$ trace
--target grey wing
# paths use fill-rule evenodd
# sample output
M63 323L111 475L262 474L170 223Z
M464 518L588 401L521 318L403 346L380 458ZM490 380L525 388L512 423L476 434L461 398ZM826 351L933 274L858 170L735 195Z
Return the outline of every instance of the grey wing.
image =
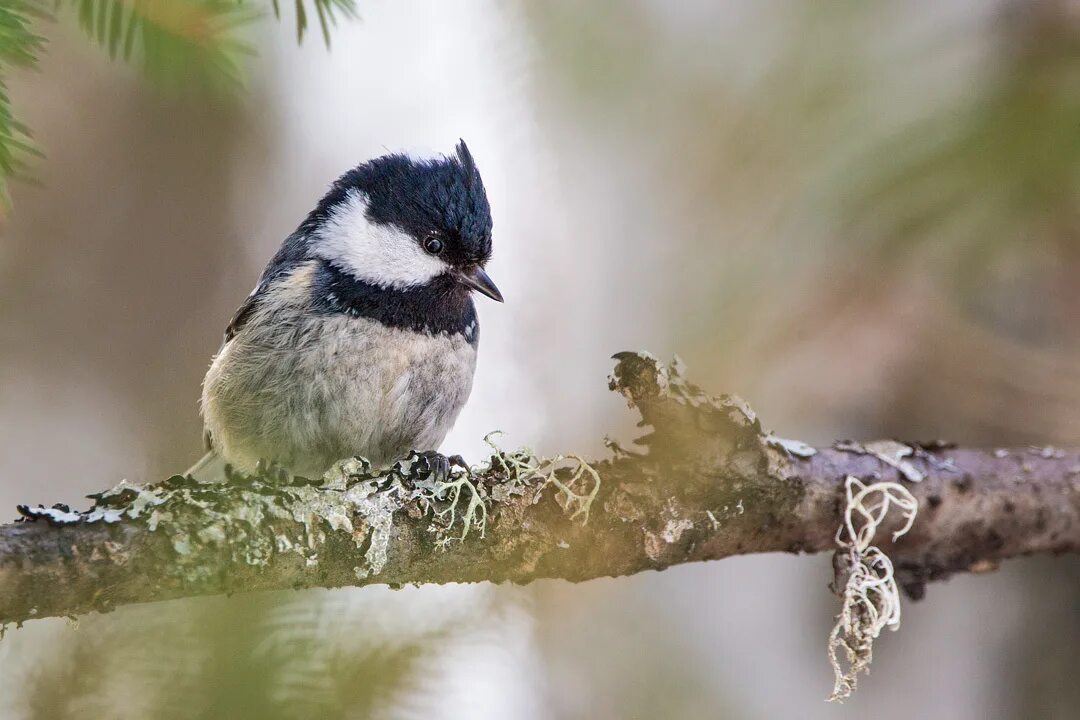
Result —
M260 281L235 312L225 330L222 344L219 348L219 353L229 341L233 339L250 318L257 306L260 298L265 291L267 285L266 281ZM210 453L213 449L213 440L209 429L204 428L203 437L204 450Z
M268 265L258 283L236 311L226 328L221 348L232 339L250 319L272 280L306 257L306 242L304 234L298 231L288 237ZM207 450L212 450L212 438L208 430L204 430L204 444Z
M266 282L260 282L252 291L237 310L230 321L225 330L223 345L232 339L246 323L256 308L259 300L265 291L267 284Z

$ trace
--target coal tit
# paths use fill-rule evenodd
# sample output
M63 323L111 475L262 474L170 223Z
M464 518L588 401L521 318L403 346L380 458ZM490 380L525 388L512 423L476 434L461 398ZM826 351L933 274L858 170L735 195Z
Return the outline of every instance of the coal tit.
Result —
M201 404L209 453L189 472L200 480L221 479L226 463L242 473L254 472L259 461L276 463L296 474L317 478L337 460L360 455L380 467L413 451L433 451L441 444L471 392L480 329L471 294L474 290L501 302L502 295L484 269L492 253L492 221L486 191L471 153L461 140L453 155L424 160L394 153L366 162L340 177L292 235L287 237L226 329L224 341L204 380Z

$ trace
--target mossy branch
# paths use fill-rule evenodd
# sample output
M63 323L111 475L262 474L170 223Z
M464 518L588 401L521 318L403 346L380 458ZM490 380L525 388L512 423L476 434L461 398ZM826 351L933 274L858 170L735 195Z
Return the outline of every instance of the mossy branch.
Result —
M146 487L123 485L96 496L90 511L21 507L23 521L0 527L0 624L108 610L121 605L200 595L291 588L491 581L525 583L542 577L578 581L748 553L837 551L837 531L845 521L847 478L902 484L917 502L917 519L903 538L892 540L891 518L881 519L880 550L891 559L899 585L917 597L926 583L962 571L984 570L1009 557L1080 551L1080 455L1050 448L985 451L894 443L841 443L821 451L767 434L749 406L734 396L711 397L685 380L678 363L668 368L644 353L621 353L609 384L636 408L651 431L636 441L642 450L626 451L611 442L613 457L597 462L538 458L528 451L498 451L485 464L438 478L427 457L417 454L387 470L373 473L360 459L342 462L318 482L283 479L274 473L220 485L202 485L180 476Z

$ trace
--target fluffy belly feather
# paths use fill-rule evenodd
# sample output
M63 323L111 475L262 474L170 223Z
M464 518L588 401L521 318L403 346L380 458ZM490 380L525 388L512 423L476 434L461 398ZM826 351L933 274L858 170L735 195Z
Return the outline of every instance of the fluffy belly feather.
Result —
M204 384L202 403L204 419L216 450L238 469L251 471L259 459L274 459L300 475L318 476L337 460L359 454L381 466L413 450L436 449L453 424L470 393L477 351L459 335L434 335L390 328L363 318L335 315L292 321L280 318L244 328L216 355Z

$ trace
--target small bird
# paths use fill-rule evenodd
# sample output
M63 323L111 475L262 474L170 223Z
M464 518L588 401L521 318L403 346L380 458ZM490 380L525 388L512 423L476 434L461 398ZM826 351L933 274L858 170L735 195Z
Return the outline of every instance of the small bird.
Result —
M243 473L255 473L258 463L274 463L298 475L317 478L340 459L359 455L381 468L413 451L436 451L471 393L480 330L471 294L474 290L502 303L502 295L484 269L492 253L492 220L486 192L474 159L463 140L452 155L420 160L404 154L390 154L366 162L342 175L271 259L254 290L235 313L203 383L201 406L208 452L188 473L201 481L222 479L226 464Z

